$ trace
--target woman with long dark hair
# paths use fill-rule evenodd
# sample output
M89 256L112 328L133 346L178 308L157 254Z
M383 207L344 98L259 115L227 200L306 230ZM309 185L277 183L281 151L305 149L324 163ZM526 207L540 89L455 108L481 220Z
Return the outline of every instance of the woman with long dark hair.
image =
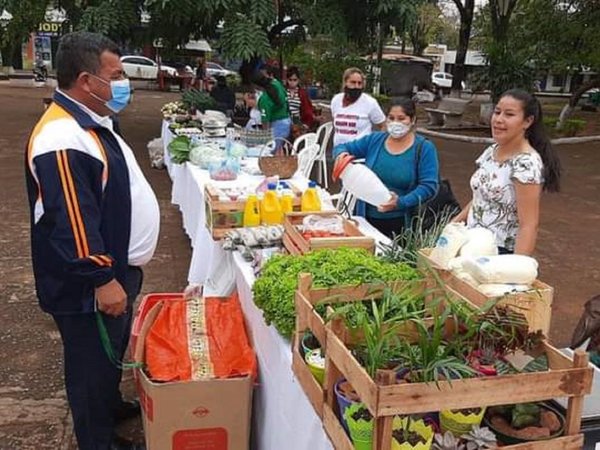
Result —
M476 162L478 167L471 179L472 200L453 221L467 221L467 227L484 227L494 232L500 253L513 253L529 255L534 252L537 236L540 212L540 200L542 191L558 192L560 188L561 167L559 159L544 130L541 105L534 95L519 89L513 89L504 93L496 105L491 122L492 133L495 143L487 148Z
M300 83L300 73L298 67L294 66L290 66L286 72L286 79L287 97L293 124L301 124L310 129L312 129L315 121L314 116L313 106L306 89L303 88Z

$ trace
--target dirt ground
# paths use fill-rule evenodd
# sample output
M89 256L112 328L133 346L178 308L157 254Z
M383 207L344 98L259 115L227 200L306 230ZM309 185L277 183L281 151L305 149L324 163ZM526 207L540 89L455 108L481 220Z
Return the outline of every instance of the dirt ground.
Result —
M44 89L12 88L5 84L0 84L0 176L0 216L5 218L0 233L0 344L0 360L5 361L0 367L0 450L14 450L75 449L62 380L62 354L59 336L50 317L38 309L30 263L28 214L23 173L23 154L28 133L42 112L42 98L52 93ZM559 147L564 169L563 191L559 194L544 196L537 256L541 265L541 278L556 288L551 337L557 345L567 345L585 300L600 292L600 238L597 232L600 221L600 205L598 198L600 187L600 143ZM170 202L171 183L166 172L150 169L145 144L160 133L160 105L178 98L179 94L137 91L132 105L122 114L121 121L124 135L133 148L159 199L161 210L161 235L157 253L146 269L143 293L179 291L185 286L190 258L189 242L182 229L180 213ZM468 182L474 167L473 162L482 150L482 146L437 140L444 175L449 178L461 201L466 202L469 195ZM125 427L122 434L140 437L139 422L134 422Z

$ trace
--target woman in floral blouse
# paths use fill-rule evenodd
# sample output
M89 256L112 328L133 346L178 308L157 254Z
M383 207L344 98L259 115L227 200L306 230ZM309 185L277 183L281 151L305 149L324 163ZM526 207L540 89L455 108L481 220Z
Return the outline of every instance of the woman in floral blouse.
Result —
M522 90L514 89L504 93L495 107L491 122L492 133L495 143L487 148L476 162L477 168L471 179L470 183L473 194L471 201L453 221L467 221L467 227L484 227L494 232L500 253L532 254L535 248L539 219L540 199L542 191L557 192L560 186L560 161L544 131L541 106L534 96Z

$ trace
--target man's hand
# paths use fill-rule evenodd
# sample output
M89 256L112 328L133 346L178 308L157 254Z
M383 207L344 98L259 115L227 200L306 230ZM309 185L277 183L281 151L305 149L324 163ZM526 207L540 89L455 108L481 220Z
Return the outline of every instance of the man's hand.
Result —
M97 300L99 310L109 315L118 316L124 313L127 305L127 295L120 283L115 279L106 284L95 289L96 300Z
M398 208L397 202L398 198L398 195L394 192L390 191L391 197L389 201L385 203L378 206L377 209L378 211L383 213L392 211Z

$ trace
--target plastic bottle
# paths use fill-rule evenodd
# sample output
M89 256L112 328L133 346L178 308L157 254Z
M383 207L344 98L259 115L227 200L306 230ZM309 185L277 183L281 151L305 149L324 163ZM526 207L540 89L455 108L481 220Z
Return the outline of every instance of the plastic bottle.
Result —
M321 211L321 203L319 195L316 188L316 182L310 181L307 188L302 195L301 202L301 211L306 212L312 212Z
M294 196L291 190L284 190L281 199L281 206L282 212L285 216L285 214L293 212L293 204Z
M254 194L250 194L246 202L244 211L243 222L243 227L251 227L260 225L261 220L259 204L258 197Z
M354 164L347 160L346 166L341 168L340 178L344 187L351 193L359 199L374 206L378 206L389 201L391 197L390 191L373 171L363 164Z
M268 225L281 224L283 221L283 215L279 199L277 195L276 186L274 183L269 183L268 188L264 195L261 205L261 220L264 225Z

